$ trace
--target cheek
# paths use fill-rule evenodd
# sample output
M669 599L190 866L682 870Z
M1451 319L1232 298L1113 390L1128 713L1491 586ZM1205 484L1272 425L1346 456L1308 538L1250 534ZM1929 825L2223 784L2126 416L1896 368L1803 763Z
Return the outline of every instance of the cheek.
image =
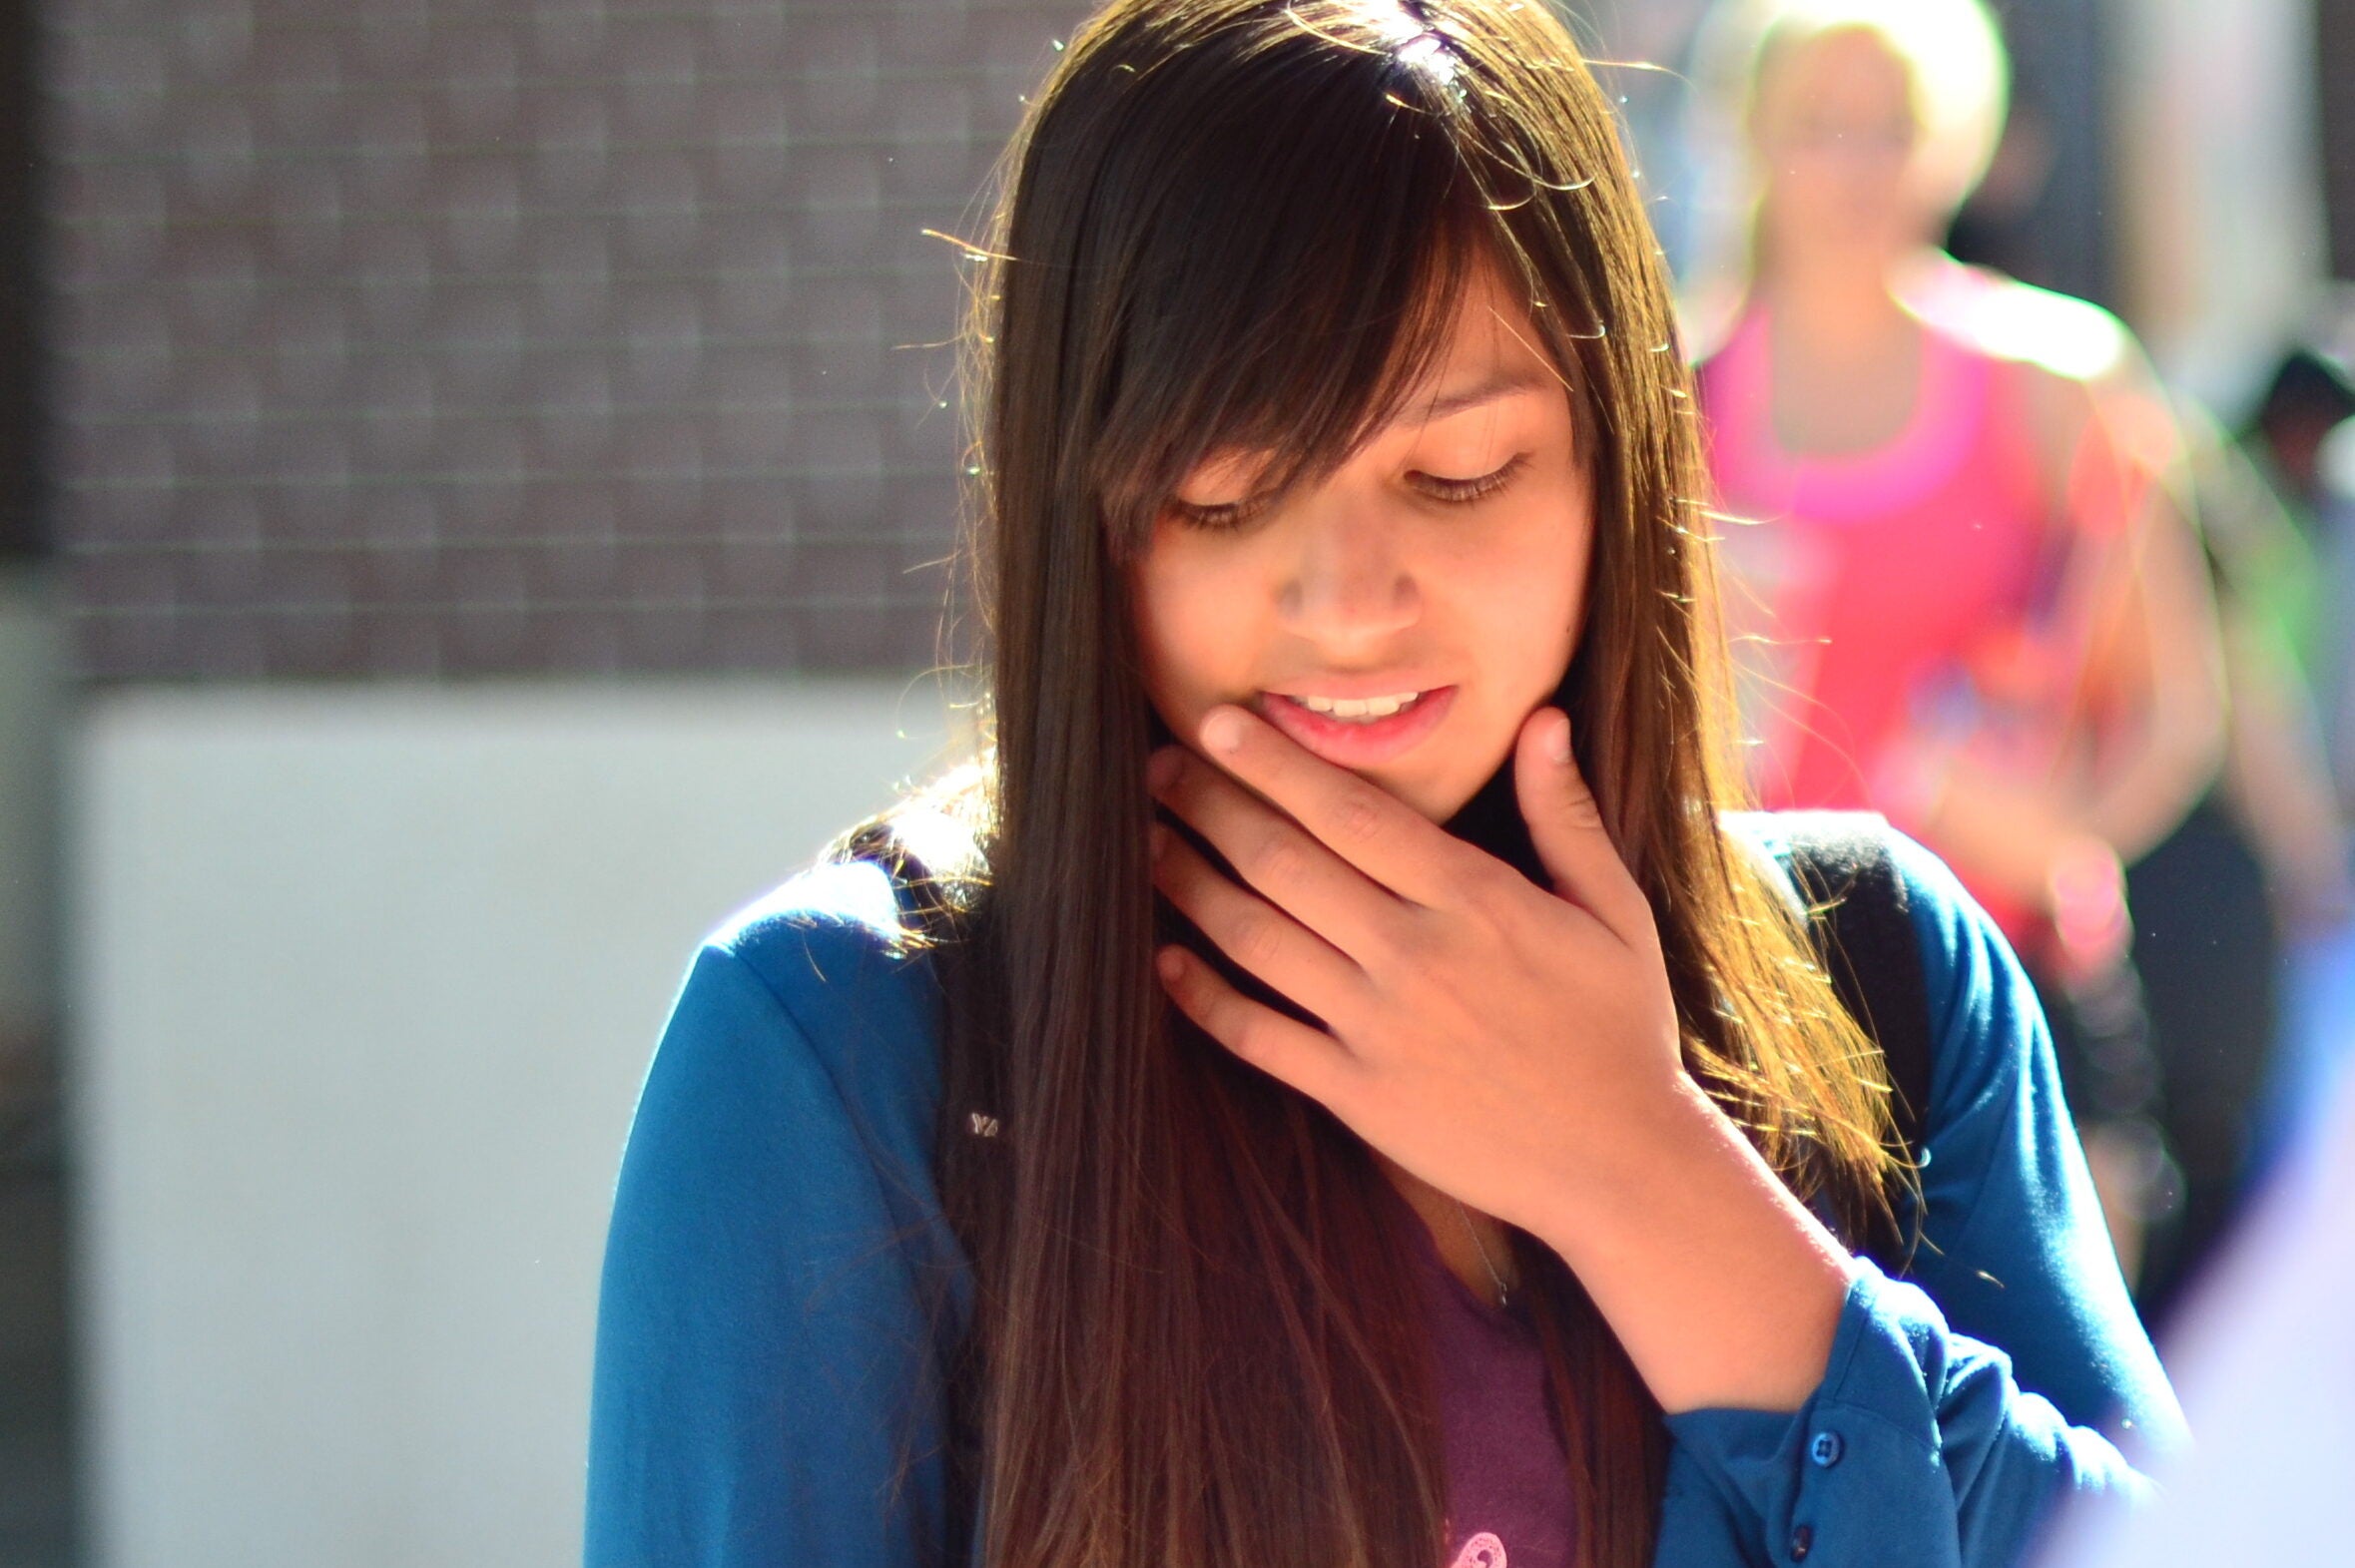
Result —
M1498 688L1515 702L1539 700L1556 685L1565 670L1583 620L1592 526L1582 502L1538 509L1483 555L1476 572L1459 597L1460 612L1486 651L1485 664L1505 678Z
M1832 156L1811 149L1792 156L1784 166L1777 184L1776 195L1793 210L1806 213L1811 220L1824 209L1839 207L1852 198L1855 184L1853 169Z
M1574 650L1583 619L1589 564L1590 531L1583 526L1573 530L1559 530L1525 576L1521 589L1527 608L1519 623L1532 628L1526 640L1532 657L1538 665L1537 686L1547 691L1557 684Z
M1204 552L1158 534L1130 576L1138 643L1147 693L1172 729L1184 733L1184 722L1235 688L1234 671L1248 662L1250 597L1233 564L1213 560Z

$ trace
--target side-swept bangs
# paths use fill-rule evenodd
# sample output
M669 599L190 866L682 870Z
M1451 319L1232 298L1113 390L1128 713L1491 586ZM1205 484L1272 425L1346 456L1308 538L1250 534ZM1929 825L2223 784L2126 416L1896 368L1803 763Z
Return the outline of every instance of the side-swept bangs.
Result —
M1095 428L1070 432L1075 481L1092 493L1119 557L1135 545L1184 475L1213 453L1263 457L1256 484L1275 493L1323 477L1398 413L1435 364L1471 272L1483 261L1502 263L1538 304L1577 310L1575 302L1542 299L1541 272L1509 221L1541 184L1568 190L1577 176L1526 167L1544 137L1515 136L1527 106L1496 101L1514 90L1460 56L1441 25L1427 26L1398 4L1325 2L1267 9L1157 50L1146 70L1115 60L1083 63L1121 80L1116 94L1072 95L1088 124L1040 124L1030 146L1029 188L1075 195L1010 237L1008 264L1018 271L1030 258L1069 257L1064 370L1087 392L1074 404ZM1549 342L1567 381L1576 368ZM1186 7L1172 7L1171 27L1186 25ZM1583 319L1547 325L1592 331Z

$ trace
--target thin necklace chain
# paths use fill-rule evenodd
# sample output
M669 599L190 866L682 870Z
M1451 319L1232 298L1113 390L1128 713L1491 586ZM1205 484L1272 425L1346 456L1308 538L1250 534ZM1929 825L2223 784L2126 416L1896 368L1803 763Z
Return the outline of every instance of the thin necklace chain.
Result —
M1505 1283L1490 1260L1483 1244L1469 1218L1469 1214L1462 1202L1452 1198L1469 1239L1471 1240L1495 1288L1497 1307L1502 1308L1509 1307L1509 1294Z

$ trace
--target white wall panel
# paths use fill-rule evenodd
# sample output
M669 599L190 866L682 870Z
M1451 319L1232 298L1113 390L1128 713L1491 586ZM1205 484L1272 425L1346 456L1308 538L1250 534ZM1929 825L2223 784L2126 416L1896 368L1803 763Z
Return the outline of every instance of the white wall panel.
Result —
M93 1561L107 1568L549 1568L577 1560L586 1390L598 1260L615 1167L637 1086L666 1007L699 935L789 872L936 753L946 721L933 688L879 681L800 685L132 691L91 702L73 743L72 1103L79 1172Z

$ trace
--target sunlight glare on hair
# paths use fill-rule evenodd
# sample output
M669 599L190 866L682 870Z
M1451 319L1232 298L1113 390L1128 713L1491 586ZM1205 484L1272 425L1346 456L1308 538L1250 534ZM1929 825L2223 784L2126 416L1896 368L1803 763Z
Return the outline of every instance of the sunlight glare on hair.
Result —
M1458 66L1447 40L1420 15L1417 7L1409 3L1398 3L1382 25L1382 42L1399 64L1449 86L1455 85Z

